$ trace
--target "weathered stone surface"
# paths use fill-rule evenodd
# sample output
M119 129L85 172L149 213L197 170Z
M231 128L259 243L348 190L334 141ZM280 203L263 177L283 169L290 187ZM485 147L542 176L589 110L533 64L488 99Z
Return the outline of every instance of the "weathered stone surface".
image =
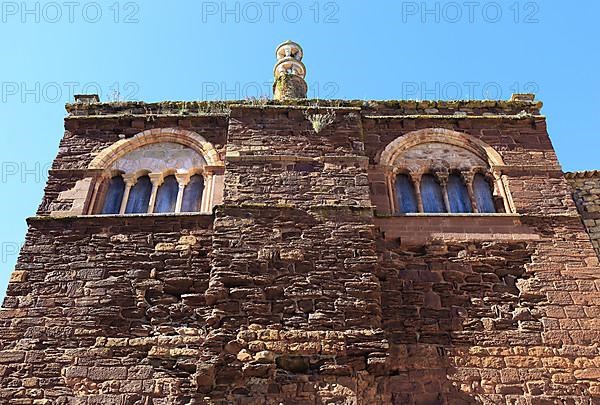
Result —
M599 402L600 276L598 261L553 150L537 102L358 102L322 103L337 110L334 122L317 135L299 105L228 105L217 114L205 114L217 106L193 102L182 115L182 105L130 103L70 106L65 135L37 217L29 220L29 232L0 313L0 403L29 404L322 404L585 404ZM97 154L120 139L147 129L184 128L201 135L225 158L224 203L211 215L130 216L51 218L49 214L72 209L67 194L90 175L86 168ZM494 148L506 163L501 169L516 215L487 216L390 216L390 189L379 159L388 144L416 130L441 127L464 133ZM600 190L589 178L575 185L579 207L590 206L582 216L594 241L593 204L586 196ZM447 150L476 164L486 164L452 147ZM446 150L440 145L414 150L420 153Z
M600 257L600 172L596 171L588 171L590 172L567 173L566 177L572 189L573 196L580 214L594 246ZM593 258L589 258L589 266L599 265Z

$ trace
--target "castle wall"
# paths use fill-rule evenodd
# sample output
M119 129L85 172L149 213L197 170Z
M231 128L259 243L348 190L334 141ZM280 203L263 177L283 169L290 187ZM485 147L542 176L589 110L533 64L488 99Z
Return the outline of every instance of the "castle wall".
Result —
M599 326L600 282L598 259L578 213L535 104L518 104L348 103L335 106L335 120L317 134L301 105L231 105L228 115L179 115L176 106L166 107L161 116L132 117L132 110L144 115L149 107L97 105L73 111L66 121L67 130L38 217L29 220L29 232L0 315L0 402L20 404L366 404L584 404L600 402ZM223 201L212 215L119 216L58 218L49 214L62 209L57 191L68 191L88 175L85 169L96 155L125 134L128 138L145 129L181 127L201 133L225 158ZM463 132L494 147L506 163L501 169L515 213L495 215L390 215L389 194L379 159L389 142L424 128L445 128ZM453 117L459 108L472 117ZM526 109L533 115L513 116Z
M577 173L567 173L567 179L572 189L573 196L580 214L594 246L600 256L600 174L597 172L579 172Z
M186 362L195 362L197 356L187 347L197 344L212 310L206 306L204 295L209 283L209 254L212 248L212 217L190 215L175 217L132 217L125 220L121 218L36 219L30 220L27 240L11 279L0 317L0 376L0 403L13 404L132 404L174 382L171 370L173 358L184 369Z

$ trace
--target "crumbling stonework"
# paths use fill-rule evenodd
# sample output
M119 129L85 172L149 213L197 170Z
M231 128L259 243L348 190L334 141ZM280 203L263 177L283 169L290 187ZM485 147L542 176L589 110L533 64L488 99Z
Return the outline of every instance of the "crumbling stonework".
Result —
M566 177L573 190L573 196L580 214L594 246L600 256L600 172L594 171L583 172L567 173Z
M125 405L212 404L600 404L600 266L549 139L540 103L520 100L493 102L325 101L293 100L263 103L98 103L69 105L64 134L37 216L28 220L29 232L0 313L0 404L106 404ZM156 143L186 131L207 143L212 167L224 166L219 202L211 214L88 215L97 199L96 185L103 169L92 164L102 152L124 139L142 142L137 135L156 129ZM466 149L485 144L498 155L490 168L506 188L507 214L435 214L394 215L390 201L389 168L381 163L385 149L398 139L429 133L454 138L452 149L463 140ZM335 111L335 121L316 134L304 111ZM77 204L83 215L74 215L69 195L85 196Z

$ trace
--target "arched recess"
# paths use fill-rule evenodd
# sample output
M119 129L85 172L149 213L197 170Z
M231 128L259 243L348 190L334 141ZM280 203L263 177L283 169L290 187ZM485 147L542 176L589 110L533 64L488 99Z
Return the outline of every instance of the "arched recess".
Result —
M484 142L478 139L466 134L442 128L430 128L411 132L398 138L390 143L381 154L379 161L380 164L386 166L392 166L399 155L403 152L418 145L426 143L441 143L453 145L470 151L489 163L490 169L499 166L504 166L504 162L500 154L493 148Z
M435 173L438 178L443 180L444 192L447 198L446 182L453 171L469 174L471 182L476 172L483 172L494 179L494 187L504 212L509 213L514 212L514 207L501 172L505 164L503 158L494 148L482 141L470 135L443 128L429 128L411 132L399 137L393 141L376 157L376 161L387 175L389 195L389 202L393 212L399 212L394 184L399 174L408 174L417 188L417 192L420 201L419 187L423 175L427 173ZM440 155L440 147L445 145L444 149L454 158L446 160L445 155ZM424 212L422 202L419 201L420 211ZM451 202L447 202L449 212L451 212ZM437 152L427 155L437 148Z
M101 151L93 160L88 167L91 172L98 173L93 186L88 195L89 201L87 213L92 214L101 213L105 190L104 185L114 171L115 167L121 164L123 158L137 153L145 148L158 149L178 146L193 151L201 162L199 166L187 167L178 167L169 158L165 167L159 168L155 167L153 172L149 174L154 187L149 205L148 213L154 213L157 196L161 186L167 178L175 176L181 190L176 203L178 213L182 203L183 194L190 179L194 175L203 175L203 193L199 212L210 213L213 207L221 202L219 198L220 193L215 193L223 183L224 164L214 146L204 138L195 132L174 128L161 128L144 131L131 138L118 141ZM123 175L128 180L128 188L125 194L125 201L128 197L128 192L139 176L134 170L130 174L126 171ZM137 167L133 170L146 169L142 161L142 167Z
M116 160L142 146L153 144L170 142L184 145L193 149L203 156L209 166L222 166L223 164L218 153L211 143L197 133L191 131L174 128L161 128L144 131L128 139L119 140L99 153L93 160L88 167L90 169L103 169L111 166Z

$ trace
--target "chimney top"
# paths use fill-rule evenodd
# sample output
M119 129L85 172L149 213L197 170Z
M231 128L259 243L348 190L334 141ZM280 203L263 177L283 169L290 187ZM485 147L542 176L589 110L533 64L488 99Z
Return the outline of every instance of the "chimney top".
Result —
M277 46L276 52L276 56L278 60L282 59L288 56L292 56L299 61L301 61L303 57L303 51L302 47L298 44L290 40L289 40Z
M277 47L276 52L277 62L274 69L274 99L279 100L306 98L308 87L305 81L306 73L306 68L302 61L303 57L303 50L300 45L292 41L288 40Z

